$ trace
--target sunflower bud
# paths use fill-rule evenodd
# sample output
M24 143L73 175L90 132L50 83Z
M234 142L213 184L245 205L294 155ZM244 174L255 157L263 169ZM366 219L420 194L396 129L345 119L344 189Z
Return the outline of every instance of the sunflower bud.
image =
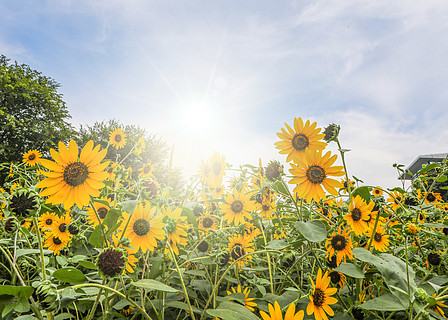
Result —
M323 139L327 142L335 141L338 137L340 129L340 126L335 124L330 124L325 128L323 133L325 134L324 138Z
M125 250L120 248L109 247L102 252L98 257L97 262L97 266L100 273L102 275L105 277L113 278L119 275L123 272L126 267L127 261L128 261L127 254Z
M278 179L282 174L283 172L283 168L280 164L280 163L276 161L271 161L266 168L266 172L265 173L266 176L269 181L274 181Z
M47 280L42 282L41 282L36 289L36 294L42 308L43 308L47 311L53 311L57 309L59 304L58 294L56 285L51 283L51 281Z
M414 292L414 297L421 303L425 303L426 301L429 296L426 291L422 288L416 288Z

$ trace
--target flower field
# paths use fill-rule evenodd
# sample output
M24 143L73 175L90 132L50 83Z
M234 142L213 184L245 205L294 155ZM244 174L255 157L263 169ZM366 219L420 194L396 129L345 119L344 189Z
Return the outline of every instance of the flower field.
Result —
M448 313L447 245L448 225L446 190L446 162L429 164L414 176L410 187L389 189L368 184L350 175L345 159L345 152L338 138L340 127L333 124L321 129L316 123L297 118L279 130L275 148L287 163L287 169L277 161L242 166L236 169L226 164L224 156L216 151L199 166L197 175L184 190L174 190L155 180L153 163L139 156L146 147L143 138L131 139L121 127L110 132L107 148L102 148L98 141L90 141L81 147L72 139L67 145L60 141L57 150L30 150L24 154L22 163L1 165L10 173L0 192L0 311L2 319L221 319L225 320L378 319L444 319ZM130 152L123 158L106 159L108 148L119 149L130 145ZM140 165L138 172L123 165L124 159L134 158ZM338 155L328 151L328 144L337 144Z

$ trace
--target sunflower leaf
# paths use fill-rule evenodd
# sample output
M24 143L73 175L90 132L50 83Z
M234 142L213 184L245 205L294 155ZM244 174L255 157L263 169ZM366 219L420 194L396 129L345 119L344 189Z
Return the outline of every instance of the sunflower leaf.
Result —
M361 268L358 266L351 263L347 263L343 264L340 264L339 267L334 271L337 271L345 275L349 276L353 278L361 279L364 278L364 275Z
M130 200L122 202L122 208L124 212L131 214L133 213L135 209L138 204L138 200Z
M73 284L78 284L83 283L87 280L86 279L85 275L79 270L75 268L71 267L65 267L67 268L62 268L58 270L53 273L53 277L63 282L65 282Z
M406 310L409 306L403 305L400 300L392 294L386 293L376 298L369 300L364 303L360 304L359 307L366 310L389 311L395 311Z
M326 239L327 238L327 234L326 227L325 223L319 220L314 220L312 221L306 221L308 222L299 221L295 223L295 227L308 241L313 242L320 242Z
M370 201L370 192L368 187L367 186L363 186L355 189L352 194L354 198L355 197L358 195L365 200L366 203L369 203Z
M225 302L220 305L217 309L210 309L206 312L211 316L220 318L224 320L258 320L258 317L250 311L245 307L236 303L230 302Z
M144 279L130 283L133 285L137 287L145 289L151 291L153 290L158 291L174 293L180 292L180 290L173 288L158 281L151 279Z
M93 245L94 247L99 248L103 248L104 246L104 238L102 232L102 226L100 225L98 225L93 231L90 236L89 239L89 243Z

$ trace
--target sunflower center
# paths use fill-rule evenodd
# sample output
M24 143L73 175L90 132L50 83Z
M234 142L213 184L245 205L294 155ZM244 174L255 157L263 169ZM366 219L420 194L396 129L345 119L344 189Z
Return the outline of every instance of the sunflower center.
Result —
M221 164L219 162L215 162L214 164L213 162L212 169L212 170L215 175L219 175L221 171Z
M234 260L237 260L246 254L246 253L244 249L241 244L236 244L232 247L231 256Z
M374 240L377 242L381 242L382 238L382 237L381 233L376 232L374 236Z
M122 138L122 136L118 134L115 136L115 141L117 142L121 142Z
M346 248L347 242L345 237L341 235L336 235L332 238L331 242L331 246L336 250L341 251L339 250L343 250Z
M303 134L296 134L292 139L292 145L296 150L301 151L305 149L305 148L309 146L309 140L307 136Z
M429 202L433 202L437 199L436 198L433 193L428 193L426 197L426 198Z
M46 219L45 224L48 225L52 225L53 221L51 218L47 218L49 219Z
M34 160L36 158L35 154L30 154L32 155L29 155L28 159L30 160Z
M243 203L239 200L234 201L231 205L231 208L234 213L238 213L241 212L243 208Z
M441 258L439 254L437 253L430 253L428 256L428 262L432 265L436 266L440 264L441 262Z
M374 194L379 195L380 194L380 190L376 189L374 190Z
M134 232L139 236L144 236L148 233L150 229L150 225L149 222L143 219L139 219L134 223L133 228Z
M314 290L313 297L313 302L315 306L319 308L320 307L324 305L325 301L325 294L323 290L319 288L317 288Z
M151 169L151 166L148 165L144 167L143 171L146 175L147 174L150 172Z
M306 171L306 175L309 181L314 184L320 184L325 180L326 176L325 172L323 168L319 166L313 165L314 166L310 166Z
M339 273L340 272L333 271L329 274L330 279L331 277L331 282L336 284L337 282L338 284L341 279L341 277Z
M213 224L213 222L211 218L205 217L207 218L204 218L202 223L204 228L210 228Z
M268 211L270 209L269 205L267 205L263 204L262 207L263 212L264 211Z
M84 163L80 162L73 162L75 163L71 163L64 168L63 177L63 178L66 183L72 187L75 187L84 183L87 178L89 173L88 168Z
M58 228L60 232L66 232L67 228L67 227L66 223L61 223Z
M104 219L106 216L108 212L108 209L104 207L100 207L97 211L98 215L101 218L99 219Z
M355 222L361 220L362 214L361 210L358 208L354 208L352 211L351 215L354 222L355 220Z
M55 245L59 245L63 243L62 242L58 237L53 237L53 242Z

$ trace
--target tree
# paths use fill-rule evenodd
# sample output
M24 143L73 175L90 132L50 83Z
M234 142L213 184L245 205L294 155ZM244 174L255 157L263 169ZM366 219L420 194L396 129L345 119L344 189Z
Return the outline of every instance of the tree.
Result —
M133 178L136 179L142 166L150 162L154 165L154 170L153 174L157 182L163 187L169 186L174 190L179 191L183 184L180 169L170 167L169 158L170 150L166 143L161 139L147 133L145 129L135 125L124 125L116 120L107 120L109 121L96 122L93 126L85 125L81 125L78 134L77 142L80 147L84 145L90 140L101 145L101 149L108 147L106 159L119 162L126 167L131 167ZM115 128L120 128L124 131L127 141L126 145L118 150L109 144L109 135ZM143 138L145 142L145 147L139 155L133 153L129 156L127 156L132 150L139 138Z
M61 84L24 64L20 65L16 62L12 65L4 55L0 55L0 151L2 162L12 162L21 161L23 155L26 151L36 149L46 155L50 149L57 146L58 141L66 141L75 134L73 128L66 120L71 118L61 95L57 91ZM0 182L4 181L4 175L0 175Z

